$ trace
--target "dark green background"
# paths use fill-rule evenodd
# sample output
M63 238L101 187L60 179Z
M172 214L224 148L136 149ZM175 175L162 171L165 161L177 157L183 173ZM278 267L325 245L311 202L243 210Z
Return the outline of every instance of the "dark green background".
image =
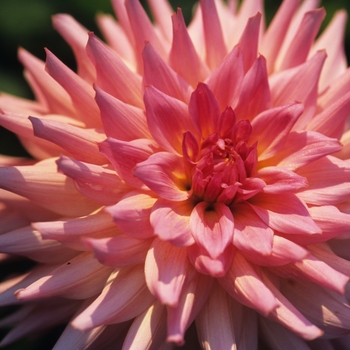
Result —
M17 48L21 46L40 58L45 59L43 47L47 47L69 66L74 67L74 61L73 56L68 46L52 28L50 16L57 13L70 13L87 28L99 34L94 21L95 13L100 12L112 13L112 8L108 0L0 0L0 91L5 91L16 95L28 97L32 96L22 75L22 67L17 61ZM62 329L46 333L46 338L40 342L25 340L3 349L8 350L24 349L29 350L38 349L42 350L51 349L56 338ZM14 136L0 128L0 153L19 155L24 154ZM327 11L327 17L325 23L329 21L335 10L346 7L350 13L350 1L344 0L327 0L322 2ZM189 0L172 0L173 8L182 7L187 21L190 17L191 9L195 1ZM281 1L273 0L265 0L268 21L276 10ZM347 28L346 48L349 58L350 36L350 24ZM2 269L7 268L1 265ZM0 332L0 337L4 336Z

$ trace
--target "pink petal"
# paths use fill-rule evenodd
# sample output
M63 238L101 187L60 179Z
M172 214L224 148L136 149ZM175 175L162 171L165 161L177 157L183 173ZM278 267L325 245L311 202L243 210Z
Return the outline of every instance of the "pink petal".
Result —
M153 137L157 142L161 146L166 150L173 153L182 154L182 148L183 134L189 130L194 132L194 127L188 113L187 106L182 102L158 90L152 86L148 86L145 90L144 98L146 110L147 121L149 129Z
M73 299L85 299L96 295L101 292L112 270L110 267L103 266L94 259L92 253L88 252L79 255L57 268L48 275L41 278L24 289L16 290L16 297L21 300L29 300L54 296L61 296Z
M187 170L184 164L183 159L173 154L165 152L159 152L150 156L147 160L137 164L134 171L134 175L152 190L162 198L172 201L182 201L188 199L190 195L188 191L190 187L188 180Z
M75 188L73 181L63 175L56 172L55 165L51 160L46 160L34 166L28 166L8 167L0 168L0 187L9 191L13 192L31 200L49 210L65 216L78 216L85 215L97 209L98 205L81 195Z
M168 321L167 328L168 332L167 337L167 341L176 343L178 345L184 344L184 336L186 331L198 314L211 292L214 280L210 277L199 274L195 274L191 281L185 285L183 291L180 296L179 305L176 307L167 306L168 316Z
M295 102L294 102L287 105L267 110L258 115L252 122L252 133L249 140L252 144L258 140L258 146L259 160L265 160L275 155L282 149L289 134L294 124L303 112L303 105Z
M217 12L215 2L214 0L207 0L203 1L200 1L202 11L204 31L205 42L206 52L206 62L208 66L212 69L214 69L220 64L227 53L227 50L225 45L221 26Z
M325 12L324 7L316 10L310 11L305 14L295 36L286 52L280 68L281 71L294 67L303 63L306 59L309 53L309 51L315 39L326 13Z
M45 70L45 63L41 61L22 48L20 48L18 52L18 58L25 67L29 75L34 83L32 87L37 98L45 107L53 113L71 116L75 116L76 113L68 94Z
M259 37L259 33L261 25L261 13L258 12L255 16L249 18L243 33L240 39L239 44L240 48L241 48L244 59L244 72L246 73L250 68L253 64L257 58L258 50Z
M245 76L243 80L241 91L238 103L234 111L236 114L238 119L246 119L251 120L260 113L271 107L271 97L266 67L266 61L264 57L260 55L256 60Z
M173 31L173 38L171 50L169 54L169 62L172 68L187 81L188 81L194 89L200 81L204 81L208 75L209 71L198 55L195 49L191 39L188 33L181 9L178 8L176 13L172 15Z
M125 103L141 108L143 107L142 96L142 91L141 77L130 70L118 56L118 55L108 48L91 33L89 39L87 46L87 53L92 60L97 71L97 85L105 91Z
M199 83L196 89L192 94L189 104L189 112L193 121L197 128L201 133L204 138L217 131L220 112L219 104L214 95L207 85L203 83Z
M158 199L152 208L152 212L150 217L150 221L155 233L159 238L172 244L175 246L182 247L192 245L194 242L190 227L190 216L193 206L188 202L174 202L162 199Z
M141 240L126 236L121 235L119 236L99 239L87 238L83 240L94 252L94 256L101 264L118 268L121 267L130 266L144 263L146 258L147 253L151 243L149 240Z
M217 203L210 205L205 202L199 202L194 208L191 214L190 223L192 234L196 242L207 251L210 257L214 259L221 255L227 246L232 243L232 239L234 227L234 219L231 210L225 205L221 203Z
M95 80L95 69L91 61L87 55L85 49L88 38L88 30L75 21L75 19L69 15L63 14L59 14L54 16L53 17L53 25L55 29L59 32L72 49L74 53L77 64L78 75L84 79L85 81L92 82Z
M109 160L117 171L118 175L130 186L137 188L147 189L144 183L134 176L134 169L137 164L144 161L149 158L149 156L157 150L157 145L153 140L143 139L134 140L129 142L109 138L101 143L99 145L100 152Z
M232 106L233 108L237 105L242 82L244 77L244 68L243 55L239 45L236 45L215 70L211 73L206 82L211 90L217 98L221 111L224 111L227 106Z
M125 5L131 28L134 36L135 44L135 50L137 61L137 68L139 73L143 73L143 66L141 54L142 50L143 50L145 41L149 41L156 50L163 58L166 57L164 43L159 38L154 29L154 27L151 22L145 11L139 2L135 0L126 0Z
M316 338L322 335L323 331L314 325L296 308L289 301L279 290L270 279L264 272L262 272L263 280L266 285L273 293L279 306L268 316L273 320L278 322L288 329L289 329L301 337L306 340L311 340Z
M172 38L172 31L171 24L168 19L171 17L174 12L168 1L164 0L149 0L149 5L152 12L153 17L155 20L157 28L159 28L162 34L166 39L167 41L171 42Z
M279 166L291 170L295 170L304 166L316 160L340 150L341 146L340 142L336 139L329 138L321 134L311 131L301 132L290 132L283 149L270 161Z
M247 205L241 204L234 209L234 220L235 224L234 226L233 243L239 250L243 250L253 254L256 253L263 255L269 255L272 251L274 232L267 224L263 222L255 212Z
M330 205L340 203L350 199L350 163L331 156L327 157L324 157L305 166L298 171L301 176L305 176L308 180L308 187L298 193L298 197L305 201L307 203L321 205Z
M99 107L101 115L101 119L105 134L110 137L125 141L130 141L141 138L150 138L150 135L143 109L127 104L107 93L103 90L95 86L96 92L95 99Z
M124 268L113 274L109 282L98 297L82 312L72 322L73 326L83 331L87 331L103 324L120 323L132 319L140 314L149 307L154 302L154 298L148 290L144 277L143 265L137 265L136 267Z
M129 193L116 204L105 209L112 216L114 221L123 233L133 238L142 239L153 237L155 233L150 223L150 216L153 206L157 199L145 193L140 193L133 191ZM139 228L142 227L142 230Z
M53 120L48 120L31 117L29 118L33 126L35 136L42 138L55 144L61 147L71 155L79 160L97 164L106 164L107 160L104 156L100 154L97 143L101 142L105 139L105 135L97 132L93 129L85 129L62 122Z
M99 112L96 104L94 100L94 92L91 86L79 76L72 71L48 50L46 48L46 70L69 94L80 119L89 127L99 127L100 125Z
M235 299L244 305L254 309L263 315L266 316L278 307L278 304L274 295L261 279L258 266L251 265L239 252L236 252L232 265L227 274L223 277L219 279L219 281L223 288Z
M173 71L171 67L162 59L149 42L145 42L145 47L142 54L144 65L143 83L146 87L148 85L153 85L157 89L166 94L179 100L186 102L189 100L190 91L188 82L186 82L183 78Z
M107 168L92 164L77 161L64 156L61 156L56 162L58 166L58 171L74 180L75 186L80 193L84 195L84 196L104 205L111 205L116 203L122 196L126 194L130 189L119 177L114 171Z
M253 209L265 223L275 230L290 234L302 234L307 235L320 233L321 229L315 224L310 215L306 206L296 195L289 193L275 195L271 194L260 193L251 199L250 204Z
M174 307L178 307L178 302L184 286L185 280L189 276L194 273L193 268L189 263L187 256L187 250L182 248L175 247L169 243L161 241L160 239L155 238L148 252L145 263L145 272L146 282L150 292L160 300L162 304L168 305Z
M235 250L235 248L233 245L229 245L218 257L212 258L206 250L197 244L193 244L192 246L188 247L188 253L190 261L199 273L216 277L221 277L225 275L230 267L231 266Z
M256 175L266 183L266 185L263 189L263 193L279 194L277 193L293 192L299 189L307 187L308 183L307 178L299 175L294 172L284 168L280 167L269 166L258 170Z
M157 301L142 313L136 317L129 329L124 341L122 350L140 350L140 345L141 343L144 349L160 349L162 346L166 337L166 307L159 302Z

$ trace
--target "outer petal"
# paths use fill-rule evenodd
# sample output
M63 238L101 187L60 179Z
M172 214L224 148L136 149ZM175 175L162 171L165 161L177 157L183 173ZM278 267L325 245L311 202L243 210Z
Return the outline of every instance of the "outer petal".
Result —
M155 238L147 255L145 263L145 275L147 285L152 294L156 296L162 303L177 308L180 295L184 285L186 276L188 276L194 273L193 268L189 263L187 256L187 250L183 248L179 248L175 247L169 243L161 241L160 239Z
M72 322L73 326L83 331L87 331L103 324L120 323L131 319L142 313L145 310L154 302L154 298L149 292L144 277L143 265L139 265L134 267L121 269L111 276L106 286L98 298L94 300L91 305L75 318Z
M311 217L305 204L297 198L298 197L291 193L274 195L260 193L251 199L250 205L263 221L272 228L281 232L292 234L307 234L305 235L320 233L321 229L315 224ZM280 206L282 202L284 206Z
M234 226L234 218L229 208L224 204L220 203L216 203L211 206L204 202L201 202L196 205L191 214L190 223L192 234L197 244L204 248L208 253L210 257L214 259L223 253L225 249L232 241Z
M145 161L137 164L134 171L134 175L162 198L174 201L182 201L189 198L189 193L190 185L188 182L189 175L188 177L183 159L173 154L164 152L160 152L152 155Z
M192 245L194 242L190 227L190 215L192 211L192 205L188 202L174 202L162 199L160 199L153 205L150 221L156 235L163 240L180 247Z
M106 208L106 211L112 215L114 221L123 233L131 237L141 239L149 238L154 236L154 231L150 223L150 216L153 206L156 201L156 199L147 194L134 191L129 193L116 204L113 206Z
M244 305L254 309L266 316L278 307L278 303L277 303L274 295L264 283L257 272L260 269L256 266L254 267L238 252L236 252L232 265L227 274L218 280L223 287L231 296Z

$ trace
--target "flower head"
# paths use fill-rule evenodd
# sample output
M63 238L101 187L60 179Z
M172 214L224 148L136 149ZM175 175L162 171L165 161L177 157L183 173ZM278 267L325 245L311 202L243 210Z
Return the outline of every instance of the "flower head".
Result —
M246 0L237 9L234 1L200 0L187 28L180 8L174 14L165 0L148 0L156 23L151 23L138 0L112 0L118 21L104 15L97 18L108 45L102 42L67 15L54 16L54 26L71 46L76 56L78 72L73 72L48 50L45 64L20 48L19 56L36 97L35 102L4 95L0 96L0 124L17 134L34 160L1 158L0 179L1 228L0 244L3 264L14 258L37 262L27 274L9 277L1 284L0 305L21 305L18 312L2 321L1 325L16 324L1 344L7 344L30 333L65 322L67 326L54 349L107 347L127 349L159 349L166 343L184 344L186 332L196 332L203 349L259 349L258 341L273 349L334 347L337 342L349 343L350 319L348 284L350 271L349 239L350 217L350 138L348 118L350 109L350 76L342 46L342 36L347 14L338 12L326 30L316 39L325 11L314 7L314 2L285 0L266 30L264 26L262 3Z

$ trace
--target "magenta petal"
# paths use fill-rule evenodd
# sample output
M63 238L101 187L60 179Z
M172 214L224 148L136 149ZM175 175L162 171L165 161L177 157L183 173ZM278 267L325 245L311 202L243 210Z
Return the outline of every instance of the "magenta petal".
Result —
M308 235L313 234L320 233L321 229L315 224L311 217L305 204L295 195L290 193L276 195L260 193L251 199L251 206L264 222L272 228L281 232L292 234L304 234Z
M145 161L137 164L134 171L134 175L162 198L174 201L182 201L188 199L189 195L188 191L190 187L188 183L188 178L183 159L173 154L165 152L160 152L152 155Z
M217 203L210 205L205 202L201 202L196 205L191 214L190 223L192 234L196 242L207 251L210 257L214 259L221 255L227 246L232 243L232 239L234 227L233 215L230 209L225 204Z
M180 247L192 245L194 242L190 227L190 215L192 211L192 205L188 202L174 202L162 199L158 199L154 206L150 217L151 225L153 226L155 234L162 239L176 246Z
M183 248L178 248L157 238L155 238L148 252L145 263L145 275L147 285L152 294L156 296L162 303L173 307L177 306L186 279L194 273L193 268L189 263L187 256L187 250Z
M156 201L156 199L144 193L134 191L129 193L116 204L106 208L107 212L112 215L114 221L123 233L133 238L144 239L154 236L154 232L150 222L150 216L153 206Z

